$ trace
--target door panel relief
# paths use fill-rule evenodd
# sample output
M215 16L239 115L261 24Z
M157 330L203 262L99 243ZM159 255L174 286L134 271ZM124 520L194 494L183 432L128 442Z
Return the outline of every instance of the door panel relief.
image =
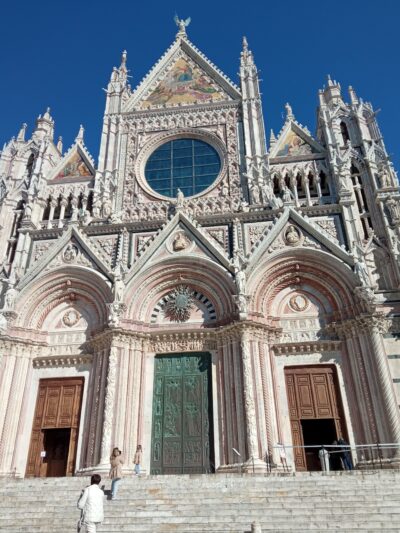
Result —
M211 359L208 353L192 353L169 356L165 355L156 356L153 401L153 417L152 440L151 473L160 474L202 473L211 471L213 467L212 449L211 406Z
M295 446L303 446L310 443L305 443L304 434L304 427L306 427L302 421L311 420L331 420L336 438L340 435L346 436L342 407L335 368L327 365L291 367L285 369L285 376L293 444ZM308 470L305 450L301 448L294 448L294 455L296 470ZM335 437L329 442L320 442L318 433L310 436L310 429L306 438L315 440L315 444L331 444ZM311 427L308 422L307 428Z
M73 475L75 467L77 444L84 378L66 378L64 379L46 379L40 380L32 431L26 474L28 476L46 477L56 475ZM46 457L41 457L41 451L46 451Z

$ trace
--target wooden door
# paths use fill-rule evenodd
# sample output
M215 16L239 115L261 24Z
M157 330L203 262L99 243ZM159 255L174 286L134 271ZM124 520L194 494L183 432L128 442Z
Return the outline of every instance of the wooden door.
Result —
M54 471L61 472L60 457L56 466L50 468L49 463L50 458L41 457L41 452L46 451L44 445L49 446L49 455L60 454L60 450L67 446L68 450L66 463L63 475L69 476L74 474L81 407L84 378L66 378L62 379L40 379L32 431L26 474L28 476L46 477ZM70 430L52 434L50 430L61 429ZM62 437L66 442L61 442ZM53 443L56 438L57 444Z
M213 466L212 423L211 380L211 356L207 353L192 353L190 354L164 355L156 356L155 363L155 374L153 398L153 414L151 468L151 474L176 474L203 473L212 472Z
M304 446L302 420L315 420L328 419L332 420L335 428L336 436L346 435L343 413L335 367L327 365L290 367L285 369L285 375L293 442L293 446ZM294 448L295 465L297 470L307 470L307 463L304 448ZM331 443L319 443L321 444L332 444Z

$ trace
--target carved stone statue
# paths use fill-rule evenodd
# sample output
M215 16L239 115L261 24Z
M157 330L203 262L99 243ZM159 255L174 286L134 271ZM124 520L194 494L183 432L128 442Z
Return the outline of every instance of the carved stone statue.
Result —
M184 204L184 193L178 187L177 191L176 202L176 208L179 209L183 208Z
M15 305L15 302L18 292L15 288L11 285L7 290L5 294L4 301L4 309L7 310L13 310Z
M245 315L247 312L247 306L248 300L246 295L244 294L239 294L234 297L234 300L237 306L240 315Z
M104 201L102 209L102 215L104 218L108 218L111 216L112 210L111 203L108 199Z
M246 275L243 268L244 267L237 269L235 269L235 278L237 289L239 294L245 294L246 282Z
M85 225L89 225L92 219L90 212L91 211L85 210L82 216L82 223Z
M382 166L378 173L380 189L381 188L388 188L392 187L392 181L390 176L386 169Z
M172 243L172 247L174 251L181 251L185 249L189 246L190 242L189 240L184 233L180 232L178 233L177 233Z
M288 203L292 202L293 198L293 196L291 190L285 185L283 189L282 190L282 197L283 203Z
M118 261L115 267L114 272L114 301L119 303L123 301L125 287L124 278L124 273L122 265L120 261Z
M390 223L394 225L400 222L400 210L399 201L394 199L392 196L389 196L385 204L389 213L390 217Z
M250 190L250 195L251 203L254 204L260 204L260 189L257 183L253 184L253 185Z
M273 190L271 183L267 181L262 191L263 201L266 205L267 205L272 209L279 209L282 207L283 203L281 198L277 198L274 193Z
M354 271L360 280L362 286L367 287L371 287L371 283L368 271L368 269L364 261L358 260L360 259L355 258L354 261Z
M293 225L289 225L285 233L285 241L290 245L295 245L299 243L300 241L301 235L300 237L299 230Z
M79 251L76 245L69 243L64 250L63 254L63 258L65 262L70 263L74 261L77 258Z
M125 304L118 302L114 302L107 305L109 311L108 318L108 325L111 327L116 327L119 325L120 319L123 313L126 308Z
M0 313L0 333L4 333L7 327L7 320L4 316L4 315Z
M179 29L179 33L182 34L186 34L186 27L190 24L191 20L191 17L189 17L185 20L181 19L176 15L174 16L174 20Z

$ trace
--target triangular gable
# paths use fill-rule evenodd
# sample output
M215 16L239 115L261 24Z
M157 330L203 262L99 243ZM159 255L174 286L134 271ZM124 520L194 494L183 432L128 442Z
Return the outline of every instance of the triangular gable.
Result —
M58 239L52 247L32 265L21 279L18 285L18 289L22 289L27 285L44 271L49 269L54 263L54 268L61 266L84 266L94 268L104 275L104 278L111 279L110 273L107 267L92 248L91 244L87 238L74 226L70 226L63 236ZM74 253L73 249L69 251L67 249L69 244L78 247L78 251L86 261L74 262L69 263L67 253ZM62 254L67 257L67 261L60 265L57 259Z
M170 107L241 99L240 89L216 67L186 38L178 38L151 70L139 85L125 105L123 111L143 110L155 107Z
M284 126L275 144L271 149L270 154L270 158L282 158L293 157L300 158L306 155L310 155L324 153L324 148L316 141L302 128L295 122L289 119Z
M51 172L48 177L48 181L67 181L77 179L89 179L93 178L95 174L94 163L92 158L84 146L79 143L75 143Z
M350 266L354 265L354 259L345 249L334 241L330 235L308 219L307 220L291 207L287 207L281 217L276 220L275 224L271 227L267 228L259 240L251 250L247 256L248 260L248 265L247 269L251 271L258 265L261 258L266 252L272 248L274 241L278 239L287 224L291 222L309 235L313 239L320 244L322 248L329 252Z
M149 240L141 254L137 259L128 273L126 277L127 282L143 269L146 264L155 263L158 257L160 261L167 258L170 259L173 255L162 256L164 247L171 248L171 241L176 236L183 235L183 239L188 238L188 242L187 253L184 248L176 257L178 259L188 254L194 259L197 254L193 247L189 243L196 244L198 252L199 251L221 265L230 272L233 273L233 267L231 262L222 247L217 244L198 223L194 222L182 212L178 212L154 237L150 242Z

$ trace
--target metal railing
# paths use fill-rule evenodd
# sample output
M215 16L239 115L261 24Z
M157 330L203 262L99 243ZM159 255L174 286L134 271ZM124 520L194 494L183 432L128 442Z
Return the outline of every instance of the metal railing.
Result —
M293 457L291 457L294 463L295 449L304 449L306 452L315 450L314 455L319 455L322 464L322 460L319 454L320 450L325 449L328 455L328 469L333 470L338 470L369 469L373 470L393 467L398 465L400 461L400 444L396 443L353 444L344 443L335 445L334 444L296 445L277 444L273 448L277 450L280 457L280 462L284 469L289 471L287 452L292 451Z

